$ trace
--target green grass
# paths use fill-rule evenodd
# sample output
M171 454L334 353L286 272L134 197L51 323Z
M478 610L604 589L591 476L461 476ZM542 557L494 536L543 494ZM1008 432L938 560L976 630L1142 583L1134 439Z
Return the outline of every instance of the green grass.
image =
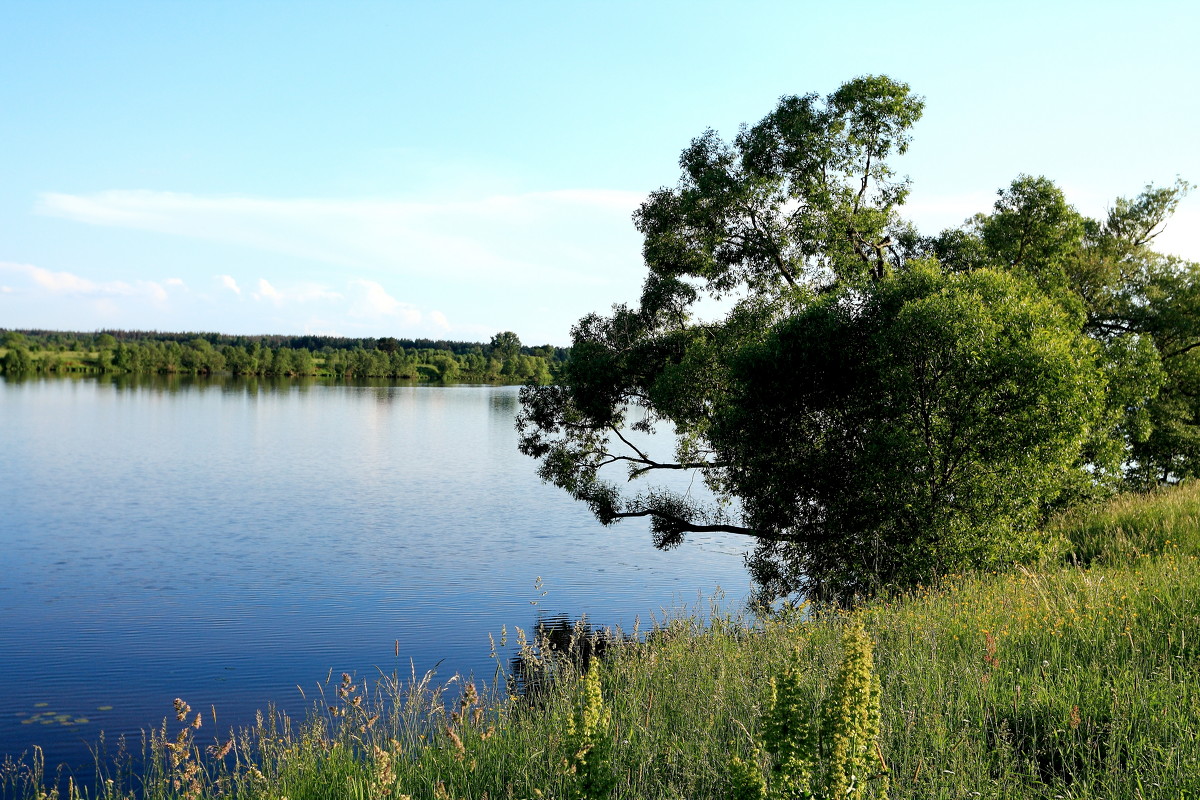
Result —
M941 587L867 605L857 612L875 643L875 664L882 683L882 752L890 770L892 798L1200 798L1200 486L1188 485L1072 513L1051 526L1064 543L1064 560L1006 574L959 576ZM438 683L432 676L384 679L367 693L358 682L330 687L332 711L298 723L270 714L232 738L177 721L155 733L146 746L154 765L140 787L146 797L349 798L568 798L573 790L571 720L577 718L583 694L569 667L559 669L564 676L533 704L491 695L463 706L457 699L463 679ZM617 783L613 796L624 798L722 798L728 796L731 757L752 758L771 679L794 664L815 716L838 668L847 612L803 609L767 621L731 615L716 608L671 616L637 641L615 644L599 668ZM34 797L46 781L30 763L0 771L5 794ZM130 776L117 774L112 787L88 787L85 794L117 797Z
M1112 565L1121 565L1144 556L1159 555L1169 551L1175 555L1200 555L1200 486L1193 484L1155 490L1145 494L1122 495L1105 504L1083 508L1062 516L1052 525L1051 530L1064 540L1068 559L1086 565L1096 562Z

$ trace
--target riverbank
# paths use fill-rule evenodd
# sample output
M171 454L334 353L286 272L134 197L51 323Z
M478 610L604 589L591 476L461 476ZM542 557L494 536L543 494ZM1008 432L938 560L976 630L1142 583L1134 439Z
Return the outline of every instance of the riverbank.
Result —
M968 575L949 580L944 587L865 606L858 613L875 644L875 668L882 685L882 754L890 773L891 798L1176 798L1200 794L1200 488L1192 485L1129 498L1058 520L1051 530L1064 541L1059 559L1002 575ZM457 678L389 676L369 688L357 680L332 681L321 714L301 723L265 713L257 727L233 736L196 724L197 712L183 710L145 743L153 761L141 787L146 797L213 796L312 798L519 798L572 796L583 685L568 675L531 703L494 696ZM616 798L722 798L728 796L729 763L734 754L749 759L771 677L795 664L815 713L837 669L847 614L835 611L793 614L767 622L715 612L666 619L641 641L612 641L598 671L602 695ZM26 766L4 773L6 794L33 796L49 776ZM562 661L550 661L530 643L525 652L534 665L569 674ZM109 767L113 797L131 780L119 767Z

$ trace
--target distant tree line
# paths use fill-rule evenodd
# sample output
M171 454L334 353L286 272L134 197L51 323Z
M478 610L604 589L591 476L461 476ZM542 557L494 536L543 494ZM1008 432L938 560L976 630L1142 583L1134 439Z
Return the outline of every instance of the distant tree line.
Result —
M250 376L313 376L404 379L408 380L549 383L567 357L567 349L550 346L526 347L512 331L499 333L487 344L421 339L324 337L320 336L234 336L222 334L111 330L88 332L0 329L0 373L228 374Z

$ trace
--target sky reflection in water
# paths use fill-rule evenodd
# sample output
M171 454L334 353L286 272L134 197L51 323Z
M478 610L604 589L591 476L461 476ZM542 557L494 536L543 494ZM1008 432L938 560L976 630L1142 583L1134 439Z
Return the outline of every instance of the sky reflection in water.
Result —
M677 551L657 553L642 522L604 529L562 492L537 481L534 462L515 451L516 387L339 385L173 379L38 379L0 385L0 756L42 745L49 763L87 764L88 748L103 728L111 741L161 721L177 695L204 712L215 706L219 730L246 723L271 701L301 716L328 675L437 669L444 678L460 671L491 679L487 633L532 627L539 615L586 615L597 624L632 626L634 619L710 596L720 585L736 603L749 589L741 557L746 541L731 535L696 536ZM534 591L538 575L549 594Z

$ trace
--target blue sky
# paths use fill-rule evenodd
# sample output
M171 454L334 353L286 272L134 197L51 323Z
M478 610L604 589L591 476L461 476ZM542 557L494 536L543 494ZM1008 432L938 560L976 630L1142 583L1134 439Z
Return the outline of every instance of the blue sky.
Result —
M481 339L512 329L527 343L567 344L571 324L585 313L637 298L642 280L640 241L629 216L648 191L676 182L678 154L708 126L728 136L766 114L782 94L829 93L856 74L883 73L907 82L928 102L910 151L896 166L915 181L908 215L931 232L989 207L997 190L1021 173L1049 176L1083 212L1101 216L1110 200L1180 176L1200 184L1199 12L1193 2L1062 3L545 2L78 2L0 1L0 328L116 328ZM1159 240L1161 249L1200 261L1200 192L1195 192Z

